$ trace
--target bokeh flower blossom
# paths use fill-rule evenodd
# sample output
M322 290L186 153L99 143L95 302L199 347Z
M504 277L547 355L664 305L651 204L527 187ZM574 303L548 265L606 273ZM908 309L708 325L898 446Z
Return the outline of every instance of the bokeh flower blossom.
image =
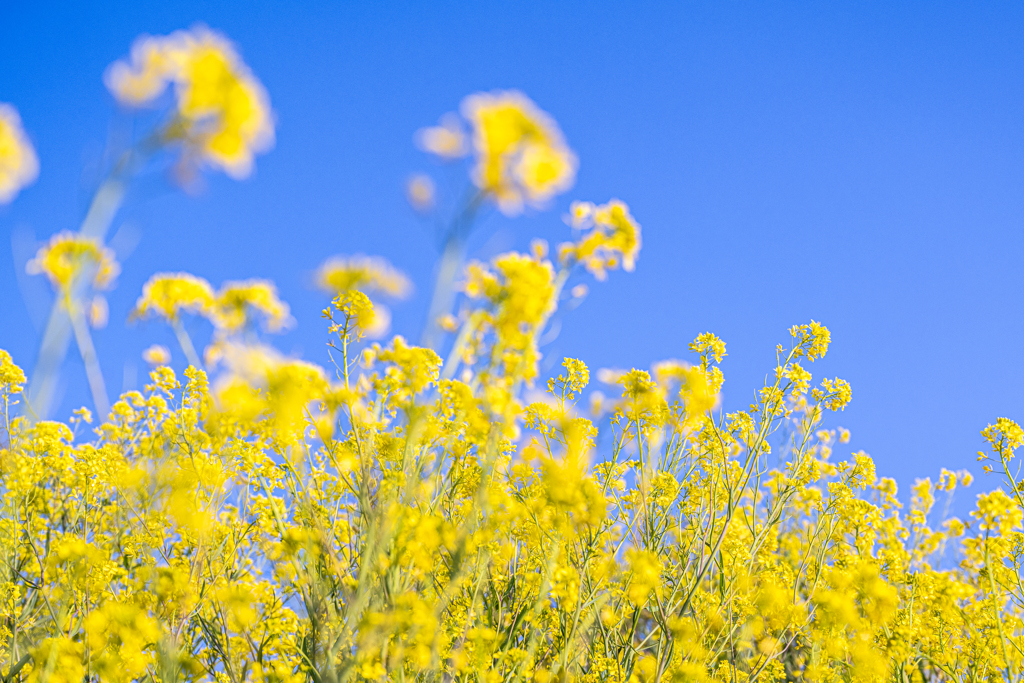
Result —
M159 273L154 275L144 284L142 293L132 313L132 317L142 317L154 314L164 318L168 322L174 323L183 311L203 315L209 317L214 311L215 294L209 282L202 278L186 273Z
M462 104L462 114L471 124L475 162L472 177L475 184L491 196L504 214L515 215L521 212L525 204L539 206L571 187L575 179L578 158L568 147L556 122L519 91L496 91L491 93L479 93L466 97Z
M105 79L107 87L121 104L134 108L152 106L171 84L174 88L175 118L165 131L169 142L180 140L186 149L186 157L196 157L237 179L247 177L252 171L255 155L269 150L274 145L274 124L268 96L263 86L241 59L230 42L220 34L198 25L189 31L179 31L163 37L143 36L133 45L129 59L116 61L106 70Z
M39 165L35 151L23 128L17 111L11 105L0 103L0 204L9 203L24 188L33 182L38 175Z
M62 232L52 237L48 243L39 249L35 258L26 263L26 271L30 274L43 274L49 279L54 288L66 294L81 275L91 274L92 286L98 289L103 289L111 285L120 270L112 251L101 246L98 240L69 232Z

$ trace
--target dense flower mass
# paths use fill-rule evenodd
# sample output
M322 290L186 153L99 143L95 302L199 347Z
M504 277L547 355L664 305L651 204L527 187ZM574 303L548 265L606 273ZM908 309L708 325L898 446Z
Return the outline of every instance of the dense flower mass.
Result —
M164 37L142 37L133 45L130 60L113 62L106 74L107 86L120 103L132 107L151 106L173 83L176 117L165 133L169 139L179 139L186 147L186 153L222 169L233 177L245 177L251 172L255 155L266 151L274 144L274 127L267 92L238 56L232 45L222 36L203 27L196 27L189 31L179 31Z
M819 322L794 327L757 405L726 415L717 409L725 342L708 332L692 342L693 362L665 361L647 370L601 374L620 388L597 420L577 406L591 378L584 362L570 358L531 404L520 402L523 383L536 374L536 354L509 358L552 309L550 263L513 253L472 268L466 285L495 339L460 359L464 380L444 379L442 358L397 336L389 345L360 346L358 288L339 295L329 310L338 356L333 380L322 368L243 341L222 343L222 369L211 389L203 372L189 367L183 384L165 364L156 368L145 391L124 394L89 440L79 432L91 418L85 410L68 424L13 417L26 376L0 351L0 397L5 407L3 449L0 453L5 621L0 622L0 645L6 680L70 680L94 674L105 680L216 680L229 670L237 680L426 680L442 674L458 680L826 680L996 680L1022 670L1018 547L1023 506L1018 490L981 495L970 522L933 519L937 498L971 482L968 473L942 470L937 479L917 482L909 509L902 512L892 480L878 478L868 455L834 456L850 433L822 426L826 410L841 410L851 394L842 380L825 380L815 389L797 359L824 356L831 335ZM1003 418L984 431L992 450L983 456L1004 470L1024 439L1017 423ZM959 544L960 564L946 562L950 543ZM781 426L788 437L771 448Z
M830 422L854 398L851 385L839 377L815 379L811 367L831 348L831 332L818 321L792 326L752 404L732 411L723 406L725 341L708 331L688 344L689 357L626 370L591 370L582 359L566 358L553 373L541 370L544 342L564 301L579 303L590 279L636 267L641 228L624 201L575 202L569 210L572 238L549 255L546 243L463 264L450 237L439 270L459 299L443 321L452 338L432 347L385 335L388 312L374 297L402 297L412 284L386 260L362 256L330 258L316 273L316 284L333 298L325 309L330 364L323 366L283 354L261 337L291 323L290 309L269 280L211 283L189 273L159 273L147 281L131 315L171 326L188 364L175 373L170 350L154 343L142 355L153 368L142 391L126 391L110 407L84 315L96 326L108 309L92 290L111 286L119 268L94 230L56 235L28 265L51 280L59 296L55 312L70 315L98 414L82 407L64 421L46 420L9 352L0 353L0 683L463 681L477 683L784 682L1024 681L1024 486L1016 461L1024 429L1005 417L984 429L980 461L1003 485L981 495L966 520L937 513L973 477L944 469L915 483L905 504L867 454L850 450L850 432ZM202 29L137 42L130 62L112 66L107 81L120 100L133 105L151 103L173 82L179 119L165 131L230 169L249 164L265 96L225 42ZM470 96L464 107L475 154L468 205L455 208L457 239L482 198L511 213L569 188L576 166L555 123L519 93ZM421 147L450 160L470 151L460 120L448 117L418 136ZM211 327L202 359L184 326L186 314Z
M10 202L20 190L34 181L38 173L38 161L35 151L22 127L20 118L16 110L8 104L0 103L0 205Z

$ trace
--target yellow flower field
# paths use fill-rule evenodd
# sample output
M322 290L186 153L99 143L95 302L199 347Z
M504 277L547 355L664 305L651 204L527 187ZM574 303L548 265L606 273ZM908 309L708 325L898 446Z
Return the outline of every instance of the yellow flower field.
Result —
M524 94L510 90L470 94L459 110L416 134L419 147L445 161L467 160L469 194L449 219L423 346L390 334L387 303L408 293L410 281L382 257L326 256L315 281L332 299L322 316L333 363L326 368L276 351L267 336L292 324L290 309L269 280L214 283L189 273L155 273L139 293L132 317L157 319L171 328L190 367L177 376L164 346L148 348L149 384L110 400L90 332L107 321L105 298L120 269L106 243L111 218L141 166L165 162L183 184L204 171L244 178L275 141L270 96L225 37L201 26L164 37L143 37L104 74L108 90L125 108L155 107L160 120L112 169L79 231L54 234L28 266L54 287L54 304L32 377L0 350L0 682L72 683L100 681L310 681L638 682L655 681L1024 681L1024 484L1014 461L1024 430L1010 419L996 418L978 440L989 478L968 519L941 518L942 502L972 476L943 469L916 483L906 508L866 454L848 452L849 433L835 423L853 393L844 379L811 376L832 341L826 325L808 320L780 332L775 364L755 403L735 413L720 408L726 342L709 332L691 341L689 357L622 372L595 369L568 357L554 378L539 372L543 335L558 308L579 302L587 286L567 286L571 275L613 284L640 265L642 209L613 198L572 203L562 245L535 241L529 253L505 253L488 262L464 262L465 240L480 209L490 206L507 215L544 208L572 187L579 162L557 122ZM0 202L11 202L38 174L38 161L14 107L0 104ZM64 421L50 420L54 381L72 341L84 364L93 403ZM414 209L435 211L432 180L416 175L407 191ZM198 349L182 322L188 316L205 319L213 341Z

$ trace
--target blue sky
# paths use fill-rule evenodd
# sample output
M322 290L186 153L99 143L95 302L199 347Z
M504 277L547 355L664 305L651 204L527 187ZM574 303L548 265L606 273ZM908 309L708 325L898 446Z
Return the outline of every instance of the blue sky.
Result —
M117 390L145 372L139 351L156 341L173 347L171 333L156 323L126 325L124 319L152 272L186 270L213 281L259 276L273 279L292 308L298 325L275 342L285 351L325 363L324 297L310 287L311 273L325 257L340 253L383 254L411 275L418 290L395 308L395 331L416 339L423 321L436 249L430 232L405 204L401 187L411 172L441 170L412 145L413 134L477 90L519 88L555 117L581 161L576 186L547 210L512 220L490 215L471 244L478 257L526 246L535 235L556 243L569 234L560 217L572 199L627 201L645 231L637 270L597 284L545 351L549 363L569 354L595 367L646 367L657 359L686 356L686 344L699 332L712 330L727 341L725 402L731 409L750 402L773 363L773 350L790 325L819 319L832 329L833 347L813 369L851 381L855 399L834 422L853 430L852 448L873 454L880 472L906 485L943 467L975 470L980 430L1000 416L1024 419L1024 370L1021 265L1024 215L1024 6L1017 3L502 3L7 3L0 10L0 100L16 105L41 157L40 180L0 213L0 346L31 367L49 291L44 283L20 276L26 245L77 225L99 180L105 139L118 113L100 78L140 33L163 34L201 21L229 36L268 89L278 122L276 147L243 183L210 172L203 192L189 197L156 175L139 182L115 224L127 246L137 238L110 299L112 324L96 334L108 386ZM62 413L87 400L81 365L70 358Z

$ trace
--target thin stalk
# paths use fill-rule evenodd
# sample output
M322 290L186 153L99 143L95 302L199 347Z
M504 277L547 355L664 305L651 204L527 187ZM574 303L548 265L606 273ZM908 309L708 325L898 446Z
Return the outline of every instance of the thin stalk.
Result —
M175 318L172 323L172 328L176 336L178 342L190 365L200 370L203 369L203 365L189 336L179 318Z
M465 243L485 194L478 191L473 194L464 207L455 217L450 224L445 237L441 259L439 264L427 320L421 342L423 346L434 348L441 342L441 331L437 320L451 312L455 298L455 280L462 261Z
M98 359L84 315L77 305L67 297L66 304L75 338L83 361L95 408L102 420L110 413L110 406L107 392Z
M72 329L74 324L58 296L54 301L40 347L39 355L26 394L27 401L34 416L45 418L52 410L58 379L58 373L68 349L72 332L78 337L78 332ZM128 162L124 159L98 189L79 230L82 235L103 241L116 214L123 202L127 186L122 179ZM83 280L70 295L77 299L87 284Z

